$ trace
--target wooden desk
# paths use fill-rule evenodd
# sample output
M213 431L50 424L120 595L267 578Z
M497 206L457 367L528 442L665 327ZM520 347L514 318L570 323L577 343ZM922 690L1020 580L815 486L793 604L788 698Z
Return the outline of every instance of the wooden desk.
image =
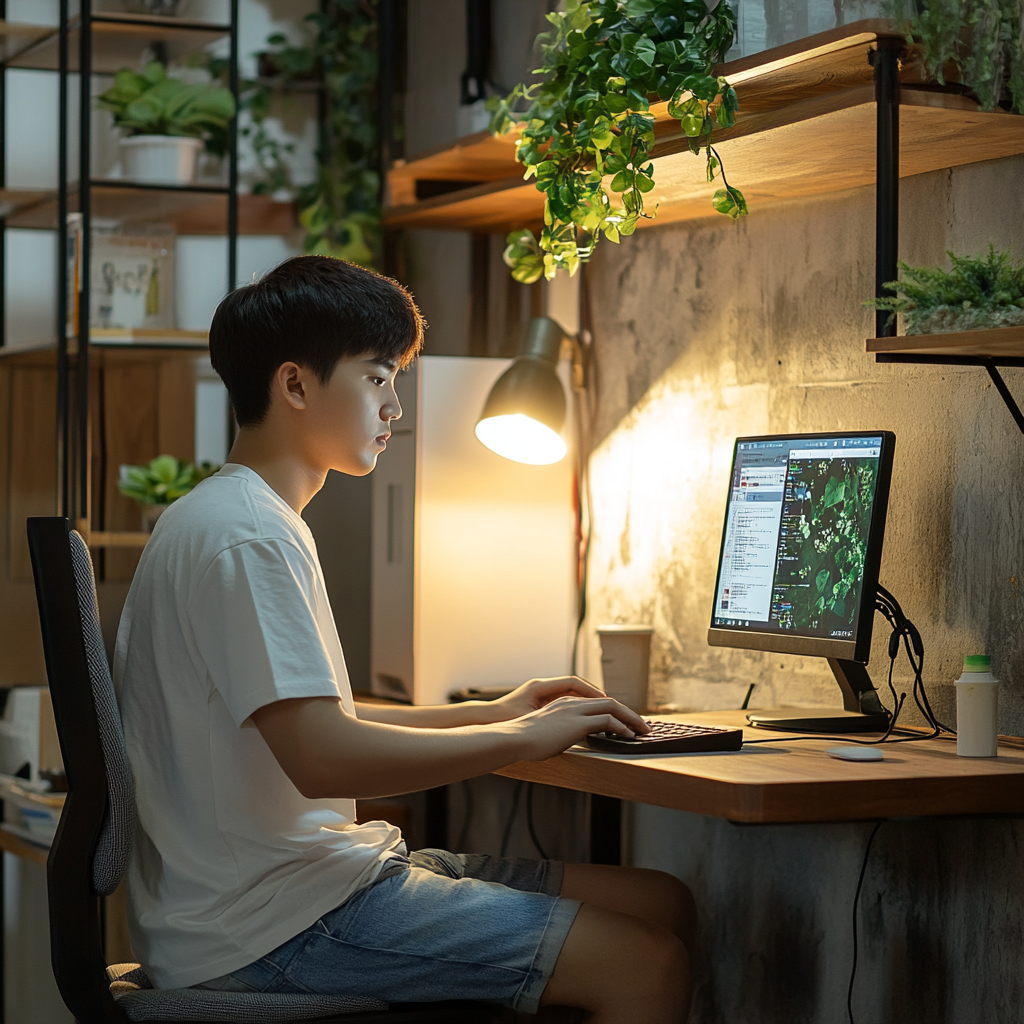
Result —
M955 738L883 745L885 760L878 762L849 762L830 757L825 750L843 743L834 739L816 739L748 746L736 753L627 757L575 749L543 762L520 762L496 773L513 778L749 823L829 822L899 817L1017 813L1024 812L1024 744L1008 738L995 759L957 758ZM745 711L729 711L655 716L660 719L729 726L745 725ZM786 734L745 727L744 740L783 738Z

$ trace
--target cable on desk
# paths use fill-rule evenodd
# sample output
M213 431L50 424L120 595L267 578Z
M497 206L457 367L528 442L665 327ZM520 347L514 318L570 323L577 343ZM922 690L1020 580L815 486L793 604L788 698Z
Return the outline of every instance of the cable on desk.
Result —
M878 739L863 739L847 735L839 736L822 734L743 741L745 745L785 742L813 739L833 740L845 743L873 746L884 743L913 742L938 738L943 732L956 736L955 731L938 720L931 707L923 680L924 645L918 629L906 616L895 597L879 583L877 587L876 608L886 619L892 630L888 644L889 664L887 682L894 704L887 731ZM932 731L926 735L910 734L896 727L907 695L903 693L897 695L893 682L894 668L902 643L914 674L913 695L916 705Z
M855 1024L852 1002L858 961L858 934L857 919L859 900L867 868L870 851L875 838L883 822L879 820L875 825L869 837L865 850L854 898L852 915L853 955L847 1002L849 1024Z

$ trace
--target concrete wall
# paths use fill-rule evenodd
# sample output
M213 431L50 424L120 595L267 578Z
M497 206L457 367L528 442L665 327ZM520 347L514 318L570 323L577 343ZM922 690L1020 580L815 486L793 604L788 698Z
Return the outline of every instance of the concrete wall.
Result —
M1000 732L1024 735L1024 639L1018 590L1024 563L1024 441L982 369L877 365L863 351L874 317L860 302L872 295L875 256L872 188L753 213L737 225L720 218L644 230L617 247L603 244L589 270L600 368L598 442L591 460L595 513L587 637L589 667L598 675L597 624L617 620L653 623L652 691L661 706L692 710L737 707L750 682L758 683L751 705L842 703L824 661L706 646L733 439L740 434L890 428L898 440L881 578L920 628L926 647L925 680L939 716L955 719L952 685L964 654L990 652L1001 680ZM702 910L695 1022L833 1022L843 1018L852 949L850 908L870 825L743 827L649 807L636 807L632 827L633 863L669 869L692 884ZM855 1002L860 1022L986 1022L1019 1020L1022 958L1020 824L1006 821L888 822L879 834L862 893L862 955ZM900 255L911 264L940 263L946 248L973 253L993 242L1024 257L1024 160L1014 158L903 180ZM884 679L886 632L878 622L872 658L875 676ZM1008 370L1010 388L1021 389L1021 371ZM902 666L896 683L910 683Z

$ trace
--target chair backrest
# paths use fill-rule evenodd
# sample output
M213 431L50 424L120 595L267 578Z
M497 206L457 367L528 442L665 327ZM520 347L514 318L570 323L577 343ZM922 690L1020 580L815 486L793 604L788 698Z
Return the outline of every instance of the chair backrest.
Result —
M55 720L68 782L68 794L48 860L48 891L52 968L63 999L80 1024L106 1024L129 1019L111 996L105 971L100 896L112 892L123 875L134 836L135 811L134 796L114 692L100 632L94 580L88 549L64 517L28 518L28 537L39 609L45 659Z

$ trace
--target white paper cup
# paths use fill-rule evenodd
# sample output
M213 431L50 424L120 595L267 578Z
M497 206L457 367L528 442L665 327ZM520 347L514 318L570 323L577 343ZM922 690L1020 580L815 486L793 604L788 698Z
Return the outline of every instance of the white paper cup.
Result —
M648 683L652 627L640 625L605 625L597 628L602 650L601 659L603 686L606 693L635 711L642 713L648 709Z

